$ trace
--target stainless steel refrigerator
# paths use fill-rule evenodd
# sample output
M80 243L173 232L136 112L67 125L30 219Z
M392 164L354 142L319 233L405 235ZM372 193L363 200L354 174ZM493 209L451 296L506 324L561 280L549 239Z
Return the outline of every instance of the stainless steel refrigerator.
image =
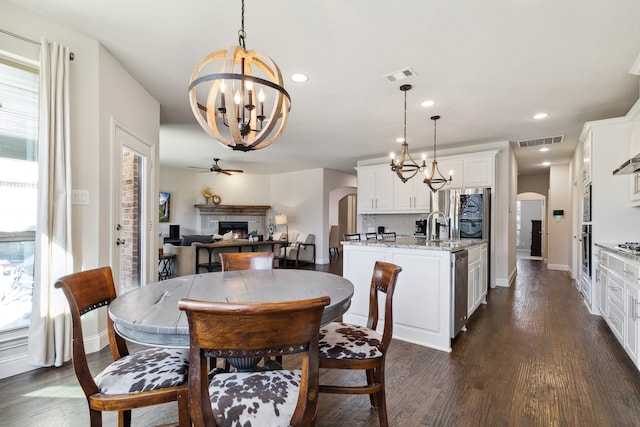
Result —
M491 189L487 188L461 189L441 190L431 195L431 212L441 212L442 215L434 215L431 224L427 224L431 231L431 236L436 234L436 223L441 238L446 237L453 240L468 238L491 240Z

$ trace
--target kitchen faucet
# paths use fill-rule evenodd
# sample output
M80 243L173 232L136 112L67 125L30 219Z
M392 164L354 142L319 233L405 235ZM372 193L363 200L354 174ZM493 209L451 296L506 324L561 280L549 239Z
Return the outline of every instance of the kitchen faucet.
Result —
M439 240L438 226L434 227L436 228L436 233L435 239L432 233L431 221L432 217L435 218L439 215L443 217L446 226L448 227L449 223L447 218L442 212L438 211L432 211L428 216L426 222L427 229L426 232L427 241L433 240Z

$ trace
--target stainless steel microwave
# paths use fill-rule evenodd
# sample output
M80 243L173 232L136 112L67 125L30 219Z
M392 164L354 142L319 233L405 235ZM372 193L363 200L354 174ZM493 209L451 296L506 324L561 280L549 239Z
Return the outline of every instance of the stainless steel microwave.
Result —
M585 189L583 200L583 222L588 223L592 221L591 209L592 205L592 186L588 185Z

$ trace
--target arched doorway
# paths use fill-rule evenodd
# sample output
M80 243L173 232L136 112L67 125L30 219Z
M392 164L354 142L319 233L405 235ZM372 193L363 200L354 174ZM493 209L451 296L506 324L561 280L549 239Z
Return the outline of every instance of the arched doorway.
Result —
M517 257L526 259L543 260L546 256L546 226L545 222L546 212L546 197L537 193L520 193L517 198L516 223L516 241Z

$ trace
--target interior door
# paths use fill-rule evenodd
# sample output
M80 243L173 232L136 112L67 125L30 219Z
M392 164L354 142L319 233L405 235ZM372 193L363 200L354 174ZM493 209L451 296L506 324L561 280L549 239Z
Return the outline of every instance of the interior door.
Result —
M112 268L119 287L119 293L124 293L156 279L150 273L152 266L158 264L151 264L157 257L152 257L153 247L152 229L154 224L151 214L154 200L158 197L152 198L153 183L151 169L154 148L137 135L120 124L114 122L113 133L115 141L114 202L113 245Z

